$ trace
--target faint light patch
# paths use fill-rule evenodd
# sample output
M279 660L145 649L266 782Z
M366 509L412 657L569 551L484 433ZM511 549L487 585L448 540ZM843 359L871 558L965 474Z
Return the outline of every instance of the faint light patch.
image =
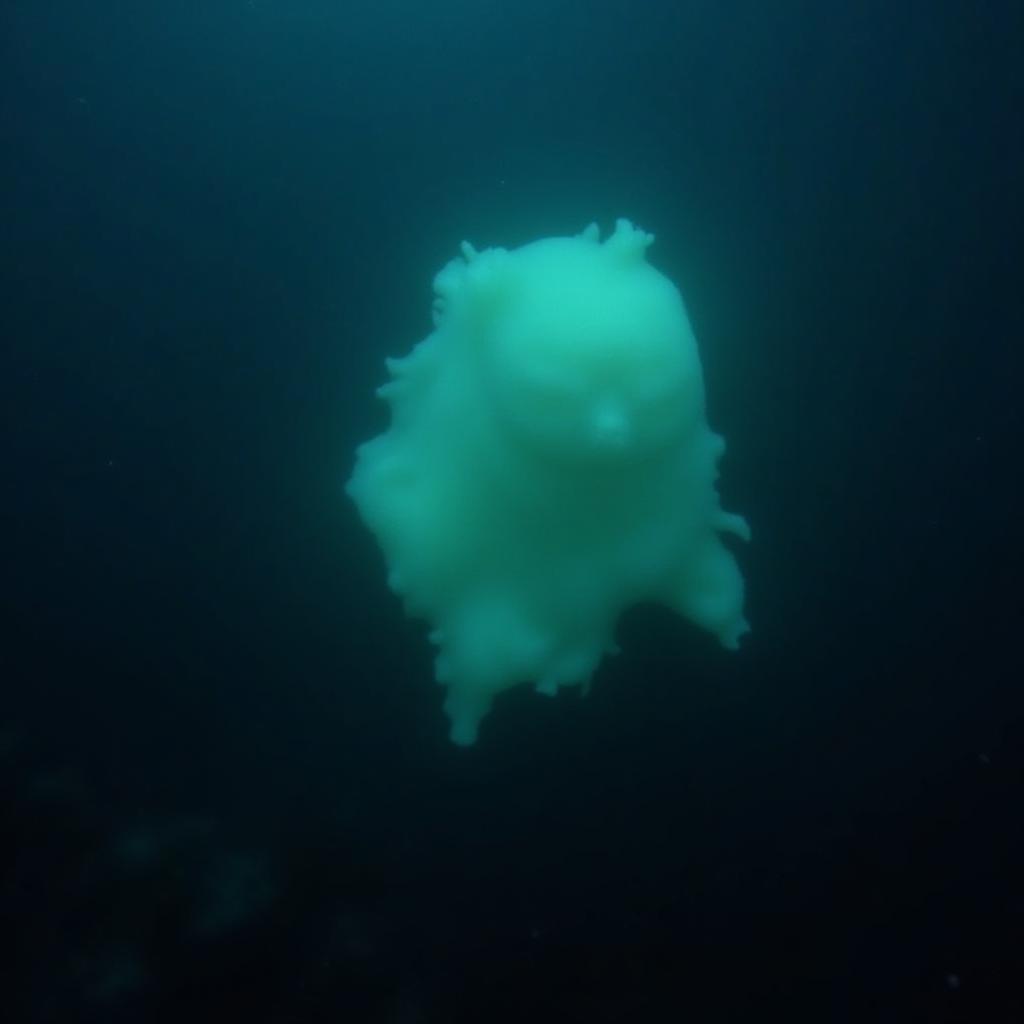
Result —
M946 975L945 981L947 988L953 991L959 990L961 986L961 979L959 975L955 973L950 973Z
M100 951L80 959L76 966L76 973L80 981L84 996L92 1002L108 1005L124 1001L140 992L150 983L151 977L137 951L129 948L114 948Z
M85 808L89 803L89 794L79 776L70 769L55 769L49 771L45 771L34 777L28 785L27 795L31 801L47 804L68 804Z
M5 761L12 760L22 752L23 748L23 743L20 734L10 727L7 727L0 730L0 760Z
M137 823L124 829L113 841L111 851L115 864L130 872L148 871L164 862L176 862L184 867L192 853L203 849L214 841L216 828L214 823L206 819L197 818L154 823Z
M345 959L364 959L371 956L377 951L378 945L369 920L354 913L343 913L336 919L331 947L332 952Z
M276 895L267 858L257 853L243 852L227 852L214 857L200 880L196 911L192 921L193 931L208 936L231 930L251 922L271 906Z

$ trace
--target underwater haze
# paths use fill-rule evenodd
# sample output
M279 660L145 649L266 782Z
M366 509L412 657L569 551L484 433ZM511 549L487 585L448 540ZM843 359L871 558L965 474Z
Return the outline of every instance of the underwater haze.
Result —
M3 661L0 665L0 1019L6 1024L225 1021L481 1024L485 1022L983 1022L1024 1020L1024 657L1021 636L1024 12L1014 2L938 0L523 0L514 4L444 0L223 0L202 4L37 0L0 11L0 414ZM629 608L589 689L544 697L523 686L499 695L473 746L450 744L427 631L389 587L386 561L345 490L359 445L388 428L385 358L404 356L431 332L432 278L470 242L479 251L613 227L620 217L655 235L646 259L682 293L703 366L708 423L728 440L718 484L722 505L750 522L751 544L725 543L743 571L748 632L736 651L654 603ZM586 531L603 513L574 495Z

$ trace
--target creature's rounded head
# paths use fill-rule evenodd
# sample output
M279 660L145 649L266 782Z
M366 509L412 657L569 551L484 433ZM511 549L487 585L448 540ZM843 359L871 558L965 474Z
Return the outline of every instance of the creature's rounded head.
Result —
M476 324L477 359L488 402L499 422L517 438L548 457L577 460L630 460L673 443L703 411L703 385L695 340L679 293L669 280L645 262L644 251L651 238L621 220L614 235L601 245L592 229L578 237L548 239L505 254L486 267L487 252L479 258L488 300Z

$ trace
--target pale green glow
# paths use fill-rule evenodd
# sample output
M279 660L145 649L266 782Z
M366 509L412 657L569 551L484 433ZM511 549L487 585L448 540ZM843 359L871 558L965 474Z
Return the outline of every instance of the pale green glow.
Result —
M469 245L435 277L434 331L404 359L387 361L391 380L378 391L392 407L391 428L360 448L348 490L384 552L391 585L410 614L430 621L453 742L472 745L497 693L529 682L546 695L566 686L587 686L603 655L614 650L614 627L623 610L642 600L665 604L734 648L748 626L743 614L743 582L734 558L718 537L723 530L749 540L747 522L720 509L714 482L725 442L706 425L702 372L695 340L679 292L644 256L652 237L622 220L603 244L594 225L575 238L547 238L511 251L492 249L478 253Z

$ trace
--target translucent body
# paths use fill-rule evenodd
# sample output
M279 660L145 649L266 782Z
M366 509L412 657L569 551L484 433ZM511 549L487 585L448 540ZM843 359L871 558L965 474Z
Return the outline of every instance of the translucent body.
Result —
M378 392L391 404L391 427L360 448L348 490L385 553L391 587L402 597L410 614L429 620L454 743L471 744L497 693L525 682L549 696L565 686L587 686L603 655L613 650L615 621L628 606L640 601L662 602L733 648L748 627L743 614L743 583L735 560L718 536L725 530L749 540L747 522L720 509L714 482L724 443L706 424L702 373L696 344L678 289L644 259L652 237L620 219L612 236L602 244L593 225L576 238L547 238L510 252L498 248L477 253L469 246L437 275L433 332L404 359L388 361L391 380Z

